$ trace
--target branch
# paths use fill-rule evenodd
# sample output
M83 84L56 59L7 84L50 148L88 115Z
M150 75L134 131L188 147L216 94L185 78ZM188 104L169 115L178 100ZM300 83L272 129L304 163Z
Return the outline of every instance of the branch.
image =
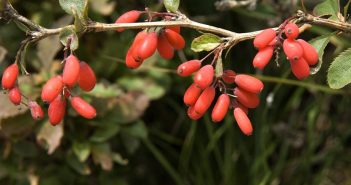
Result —
M185 16L179 13L179 19L175 21L165 21L149 22L127 23L111 24L89 21L85 28L86 32L92 32L113 31L119 28L131 29L135 29L155 27L180 26L182 27L191 28L199 31L208 32L223 36L228 37L229 43L225 46L231 46L242 41L253 39L256 35L260 33L262 30L252 32L242 33L238 33L228 30L190 20ZM5 9L1 12L2 18L17 21L25 25L32 30L27 33L30 37L30 42L35 42L50 36L59 34L62 30L68 27L74 28L74 25L70 25L63 27L52 29L48 29L41 26L35 23L23 16L18 13L7 0L2 0L5 4ZM299 22L329 27L335 29L346 32L351 32L351 24L346 22L340 22L314 16L310 14L306 14L301 11L299 11L296 16Z

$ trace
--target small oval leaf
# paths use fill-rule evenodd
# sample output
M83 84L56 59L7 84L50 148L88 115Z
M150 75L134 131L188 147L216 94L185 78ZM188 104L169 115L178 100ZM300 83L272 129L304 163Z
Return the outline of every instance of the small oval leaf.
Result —
M79 48L79 42L78 37L74 29L70 27L66 27L68 28L65 28L61 31L59 37L61 42L64 46L68 46L67 45L70 39L70 49L73 51Z
M88 0L59 0L59 3L63 10L67 12L68 14L73 15L75 10L79 16L87 18Z
M323 35L315 38L309 41L309 42L316 50L318 54L319 60L318 64L313 68L310 68L310 74L314 75L315 74L319 71L322 65L323 61L323 59L324 51L330 40L331 33L327 35Z
M338 7L338 2L335 0L325 0L325 1L319 4L314 8L313 13L316 16L322 16L329 15L331 16L327 19L335 20L338 20L338 12L339 14Z
M336 57L329 68L327 76L328 83L331 89L338 89L342 88L348 84L351 83L351 48L350 48L345 51L341 53L338 57Z
M218 36L213 34L207 33L204 34L196 38L192 41L191 48L194 52L209 51L213 50L215 48L220 45L222 41L221 37Z
M173 13L177 12L178 8L179 8L180 0L164 0L164 6L166 7L167 11L171 12L175 12Z

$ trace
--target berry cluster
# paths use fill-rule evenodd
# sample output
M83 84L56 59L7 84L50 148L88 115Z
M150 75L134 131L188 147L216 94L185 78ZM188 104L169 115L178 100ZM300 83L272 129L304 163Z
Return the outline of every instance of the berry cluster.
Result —
M290 63L293 74L300 80L308 77L310 73L310 66L316 65L318 61L318 54L315 48L311 45L305 41L301 39L295 40L299 35L299 29L297 25L293 23L282 24L283 29L279 29L276 31L270 28L263 31L255 37L254 41L254 45L259 51L253 60L253 66L257 68L262 69L266 66L272 57L276 47L281 47L282 45L285 54ZM285 40L282 36L283 31L286 38Z
M212 64L201 66L202 61L198 60L190 60L178 66L177 73L181 76L189 76L195 73L194 78L194 82L185 92L183 100L185 104L189 107L187 113L190 118L194 120L200 119L210 107L216 96L216 88L218 88L221 94L219 96L213 108L211 116L213 122L218 122L222 121L230 108L233 108L234 117L237 122L239 127L244 134L251 135L253 130L251 122L247 115L248 113L248 108L256 108L259 104L260 101L257 95L260 93L264 86L260 80L251 76L243 74L237 74L231 70L226 70L220 75L215 75L215 70ZM229 88L228 85L236 85L236 88ZM232 94L228 93L228 89L234 93Z
M66 99L69 98L71 105L76 112L82 116L88 119L93 119L96 115L96 110L88 103L84 100L78 96L71 96L71 89L77 84L84 91L90 91L94 88L96 83L96 79L95 75L93 71L87 63L81 61L75 56L72 54L65 59L65 63L62 75L55 76L51 78L47 81L43 87L41 94L41 98L45 103L49 103L48 114L50 123L53 125L59 124L62 120L65 114L66 108Z
M22 102L22 96L28 99L28 98L23 95L22 94L18 86L18 81L19 69L17 63L14 63L6 68L3 74L2 79L2 85L3 89L8 90L8 92L9 100L15 105L19 105L24 102ZM42 109L38 104L37 102L30 100L28 100L28 106L31 112L32 117L37 120L42 119L44 114Z
M76 82L82 91L91 91L95 87L96 79L94 72L88 64L82 61L80 62L77 57L71 54L70 56L65 59L65 63L62 75L55 76L49 79L42 88L41 98L44 102L49 104L48 113L49 120L52 125L56 125L60 123L65 115L66 107L66 99L69 98L71 104L74 110L75 110L82 116L86 118L91 119L96 116L96 110L80 97L71 95L71 89L75 86ZM19 105L22 103L30 109L33 119L39 120L43 118L44 114L42 109L37 102L31 100L21 94L17 84L17 79L19 72L18 66L15 62L5 70L2 79L2 88L9 91L9 100L15 105ZM28 100L28 105L21 101L23 96Z
M165 59L172 59L174 55L174 50L180 50L184 48L185 44L185 40L180 34L180 26L170 26L159 30L153 29L143 30L137 34L132 44L127 52L125 60L126 60L126 66L132 69L138 68L143 62L145 60L153 55L157 50L161 57ZM142 12L136 10L132 10L121 15L114 23L132 23L137 21L140 16ZM165 21L169 20L171 17L166 14L153 14L155 15L150 15L149 20L151 21L154 17L158 16L162 16ZM124 31L124 29L117 29L118 33Z

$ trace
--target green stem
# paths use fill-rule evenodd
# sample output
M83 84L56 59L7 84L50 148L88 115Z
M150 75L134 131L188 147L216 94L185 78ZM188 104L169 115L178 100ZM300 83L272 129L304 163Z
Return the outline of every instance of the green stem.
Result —
M327 86L320 85L302 81L293 80L275 77L258 75L252 75L254 76L261 80L266 82L270 82L280 84L292 85L306 88L320 91L327 93L334 94L348 94L348 93L342 90L336 90L332 89Z
M176 171L166 159L162 154L153 144L150 140L146 138L143 141L145 145L151 152L158 161L164 168L169 174L173 179L177 185L184 185L184 184L180 176Z

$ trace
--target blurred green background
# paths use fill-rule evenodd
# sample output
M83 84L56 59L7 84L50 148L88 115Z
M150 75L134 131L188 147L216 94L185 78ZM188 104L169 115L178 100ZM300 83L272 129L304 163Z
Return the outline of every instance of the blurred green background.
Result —
M245 41L235 46L224 60L225 67L243 73L260 75L265 82L265 87L260 96L262 102L258 108L250 111L249 116L254 126L253 135L248 137L241 133L233 118L232 111L229 111L224 122L213 124L208 114L197 122L191 121L186 114L187 107L182 103L182 96L186 89L192 82L191 78L181 78L175 74L175 69L183 60L203 57L207 53L195 53L190 50L191 40L200 35L199 31L183 28L182 35L186 38L187 46L183 51L179 52L173 60L165 61L156 54L137 70L128 69L123 65L125 54L137 31L89 33L81 37L76 55L91 65L98 77L98 84L93 92L85 94L76 89L75 94L80 94L94 105L99 113L95 120L87 120L82 118L69 108L63 124L53 127L49 125L47 118L42 121L32 121L26 107L17 108L11 105L4 94L0 94L0 155L0 185L7 185L149 185L223 185L250 184L254 185L351 184L351 120L349 86L340 91L331 91L326 85L326 72L331 60L340 52L351 45L350 35L342 35L332 38L326 49L322 69L315 75L299 83L290 72L290 66L282 55L279 59L280 67L272 60L263 72L255 71L251 64L256 51L252 45L252 41ZM220 11L215 8L215 0L181 0L180 10L193 20L239 32L248 32L276 26L300 9L300 1L270 0L257 1L257 4ZM29 46L25 59L25 64L31 75L20 77L20 87L29 98L36 99L40 93L40 88L50 76L60 73L63 54L62 49L57 37L52 37ZM13 6L22 14L34 21L48 28L66 25L72 23L72 18L63 11L56 0L12 0ZM156 11L164 11L162 2L133 0L124 1L110 0L90 0L89 16L93 21L112 22L121 14L132 9L142 10L147 6ZM25 37L25 33L18 28L15 23L1 20L0 33L0 71L12 63L21 42ZM315 26L300 36L306 40L334 31ZM321 1L305 0L306 7L310 11Z

